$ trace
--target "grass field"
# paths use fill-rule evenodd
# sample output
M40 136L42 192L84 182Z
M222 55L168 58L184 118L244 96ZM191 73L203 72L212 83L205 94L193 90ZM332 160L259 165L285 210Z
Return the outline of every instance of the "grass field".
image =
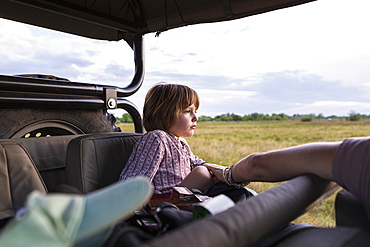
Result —
M199 122L197 128L195 135L187 140L194 154L209 162L227 166L232 165L248 154L293 146L310 142L333 141L340 141L346 138L358 136L366 136L370 135L370 121L326 121L301 122L297 121L234 122ZM313 224L319 226L334 226L334 196L331 196L312 210L295 221ZM263 191L275 185L274 183L259 183L255 182L248 186L258 192ZM120 125L122 131L133 131L133 126L129 123Z

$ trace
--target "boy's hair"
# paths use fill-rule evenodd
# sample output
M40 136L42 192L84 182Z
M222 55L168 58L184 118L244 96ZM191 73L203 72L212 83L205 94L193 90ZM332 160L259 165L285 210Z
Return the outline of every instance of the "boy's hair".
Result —
M151 131L157 129L168 131L171 127L181 111L194 104L197 110L199 107L199 98L197 93L192 89L184 85L162 83L158 83L149 90L146 96L144 105L143 116L143 121L144 127L147 131Z

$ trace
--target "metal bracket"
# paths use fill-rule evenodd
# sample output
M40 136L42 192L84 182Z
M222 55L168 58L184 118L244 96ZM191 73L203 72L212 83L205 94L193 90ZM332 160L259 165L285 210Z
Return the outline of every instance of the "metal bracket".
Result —
M112 89L105 89L105 104L107 109L116 109L117 107L117 91Z

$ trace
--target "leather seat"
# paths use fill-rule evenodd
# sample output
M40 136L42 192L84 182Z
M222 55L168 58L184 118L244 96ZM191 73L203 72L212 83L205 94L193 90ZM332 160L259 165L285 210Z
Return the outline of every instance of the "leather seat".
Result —
M20 143L2 140L0 142L0 189L1 193L0 206L0 221L4 222L6 219L14 217L17 210L24 206L27 198L28 194L34 190L38 190L46 193L47 189L33 161L28 153Z
M63 136L44 137L34 138L21 138L11 139L11 141L19 143L26 149L37 168L49 192L57 192L60 185L65 183L65 176L66 156L67 146L70 140L76 138L78 135L65 135Z
M119 176L131 153L134 145L138 139L143 134L127 132L125 133L112 133L90 134L77 137L71 140L67 148L66 171L66 183L78 189L83 193L87 193L106 186L118 181Z

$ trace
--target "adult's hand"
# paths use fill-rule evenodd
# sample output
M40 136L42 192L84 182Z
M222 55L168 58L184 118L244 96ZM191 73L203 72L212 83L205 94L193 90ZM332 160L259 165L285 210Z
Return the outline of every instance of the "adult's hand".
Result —
M227 167L215 164L209 163L205 163L204 166L207 167L210 172L214 174L216 180L215 181L216 184L219 181L226 183L227 183L224 178L223 173L224 171Z

